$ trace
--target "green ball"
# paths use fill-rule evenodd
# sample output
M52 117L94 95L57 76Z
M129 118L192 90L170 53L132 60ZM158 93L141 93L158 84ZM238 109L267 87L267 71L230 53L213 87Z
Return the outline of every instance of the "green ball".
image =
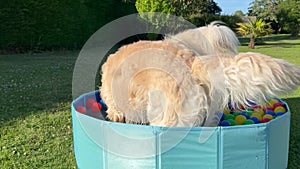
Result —
M229 114L225 116L225 120L234 119L236 117L234 115L230 114Z
M234 112L233 115L236 116L240 115L242 112Z
M246 113L250 118L254 112L252 111L246 111Z
M244 125L248 125L255 124L255 122L253 120L249 119L247 120L242 124Z
M232 125L230 126L234 126L237 125L234 119L230 119L226 120Z

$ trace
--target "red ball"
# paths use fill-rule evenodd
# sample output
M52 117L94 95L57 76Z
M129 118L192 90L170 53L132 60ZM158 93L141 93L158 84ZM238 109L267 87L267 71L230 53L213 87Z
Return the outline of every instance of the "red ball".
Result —
M102 108L102 105L100 103L97 102L93 103L93 104L91 108L92 112L100 112Z
M264 118L261 122L262 123L266 123L272 120L268 118Z
M89 99L88 101L87 99L86 106L88 108L92 108L93 104L97 102L93 99Z
M280 102L276 103L275 103L273 107L274 107L274 109L277 107L284 107L284 104Z
M255 105L250 107L253 109L261 109L263 108L259 105Z
M274 108L269 108L269 107L263 110L266 112L269 111L274 111Z
M81 106L77 106L79 107L76 107L76 111L83 114L86 114L87 111L85 107Z

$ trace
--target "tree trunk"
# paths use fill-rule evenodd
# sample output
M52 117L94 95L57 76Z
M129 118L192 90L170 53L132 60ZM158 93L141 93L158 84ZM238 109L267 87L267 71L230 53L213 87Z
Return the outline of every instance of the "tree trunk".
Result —
M292 28L291 35L292 38L297 38L300 30L300 26L298 25L296 25L296 26Z
M254 49L255 47L255 38L251 37L250 38L250 42L248 46L250 49Z

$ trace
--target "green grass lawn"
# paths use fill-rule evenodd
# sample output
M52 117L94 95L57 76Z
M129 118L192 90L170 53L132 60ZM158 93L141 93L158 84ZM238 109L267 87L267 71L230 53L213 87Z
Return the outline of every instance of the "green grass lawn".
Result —
M74 52L57 52L37 54L5 55L0 55L0 134L0 169L13 168L17 169L22 168L76 168L73 146L72 125L70 107L72 99L71 88L73 67L79 51ZM265 39L265 44L257 47L255 50L250 50L245 46L240 47L241 52L249 51L262 53L273 56L277 58L282 58L300 66L300 39L290 40L288 36L273 36ZM289 165L289 169L299 169L300 167L300 108L300 89L294 93L288 96L283 96L284 100L288 103L292 112L291 137L290 144ZM246 39L242 39L243 45Z

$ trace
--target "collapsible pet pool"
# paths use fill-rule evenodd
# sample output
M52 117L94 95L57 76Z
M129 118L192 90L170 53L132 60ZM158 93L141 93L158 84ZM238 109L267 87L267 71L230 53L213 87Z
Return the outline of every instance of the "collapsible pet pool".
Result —
M235 169L240 168L247 169L287 169L288 159L289 134L290 120L290 112L286 102L287 113L267 123L248 125L221 127L172 128L140 125L117 123L102 120L102 116L100 112L97 116L91 116L77 112L75 107L86 104L87 100L91 98L99 100L99 92L93 92L81 96L72 103L72 112L75 154L78 167L82 169Z

